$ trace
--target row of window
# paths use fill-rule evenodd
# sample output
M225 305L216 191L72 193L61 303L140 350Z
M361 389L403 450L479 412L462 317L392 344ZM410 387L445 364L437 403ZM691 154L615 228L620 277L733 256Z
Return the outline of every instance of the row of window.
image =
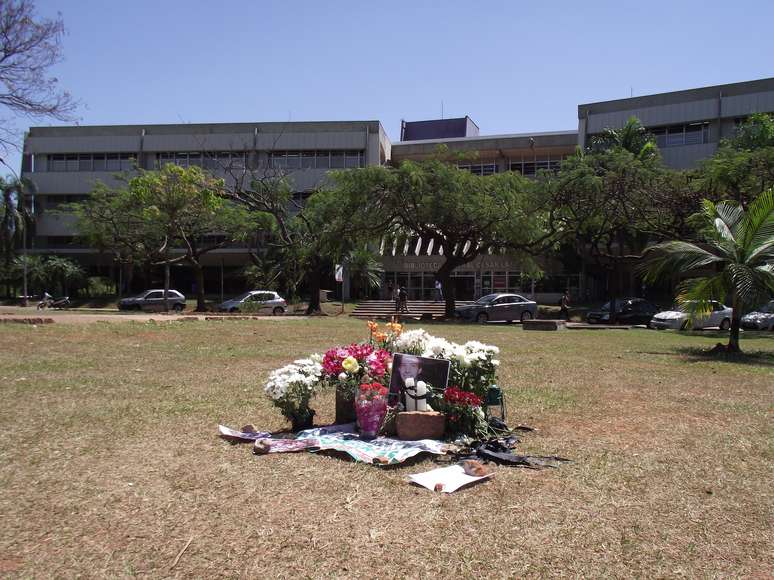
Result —
M349 150L345 151L337 150L318 150L316 151L282 151L269 153L269 163L271 167L290 169L308 168L325 169L339 169L364 167L365 163L364 150Z
M545 155L543 156L530 156L519 159L510 159L508 165L509 171L516 171L525 176L535 176L539 170L555 171L559 170L561 162L566 156L560 155ZM475 175L484 176L498 173L498 167L496 163L482 163L480 164L458 164L459 168L469 171Z
M670 126L649 129L650 133L654 135L659 148L665 148L677 146L709 143L709 122L696 123Z
M314 150L310 151L290 151L268 152L270 167L289 169L312 168L321 169L339 169L363 167L365 163L365 153L361 150ZM47 166L35 168L39 171L64 172L75 172L128 171L135 168L137 156L135 153L83 153L79 154L49 154ZM197 151L185 152L160 152L155 155L155 166L162 166L169 163L185 167L198 166L208 169L231 168L245 168L248 161L248 152L243 151L208 153Z
M54 172L74 172L81 171L85 172L98 171L125 171L133 169L136 163L136 154L132 153L88 153L86 154L54 154L48 156L48 165L47 170Z

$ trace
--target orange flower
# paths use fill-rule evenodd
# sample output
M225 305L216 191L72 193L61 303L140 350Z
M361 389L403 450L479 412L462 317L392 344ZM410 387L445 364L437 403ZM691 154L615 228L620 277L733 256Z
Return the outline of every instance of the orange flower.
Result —
M387 334L383 332L378 332L378 331L373 333L373 339L378 342L384 342L387 338Z
M379 325L374 321L368 321L367 323L370 333L372 334L378 331Z

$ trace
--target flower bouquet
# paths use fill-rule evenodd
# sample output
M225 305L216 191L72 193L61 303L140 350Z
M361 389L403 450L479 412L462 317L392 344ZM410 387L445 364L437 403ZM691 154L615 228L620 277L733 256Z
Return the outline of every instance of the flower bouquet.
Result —
M286 418L291 421L293 430L297 431L312 427L315 412L309 405L311 398L319 391L323 370L319 355L314 355L309 358L296 360L292 363L272 372L264 388L265 392Z
M374 438L377 434L387 412L387 396L389 391L386 386L378 382L364 383L360 385L358 394L355 401L355 408L358 427L361 432L361 436L365 438Z
M487 423L484 413L481 407L483 400L474 393L451 386L444 390L443 397L439 404L446 416L446 433L474 436L485 432Z
M376 348L370 344L352 344L346 347L339 347L328 350L323 357L322 366L328 384L334 386L336 390L336 423L346 423L355 421L355 397L361 384L374 382L385 385L389 384L389 370L391 362L391 355L387 350Z

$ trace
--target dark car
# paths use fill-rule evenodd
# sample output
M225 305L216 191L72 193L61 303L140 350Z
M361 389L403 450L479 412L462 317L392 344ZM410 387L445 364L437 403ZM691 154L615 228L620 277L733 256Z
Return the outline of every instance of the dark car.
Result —
M530 320L537 317L537 303L519 295L499 293L484 296L472 304L456 308L455 313L457 317L482 323L490 321L504 321L511 322L515 320Z
M586 319L589 324L621 324L625 325L648 324L653 316L659 311L659 308L653 304L641 298L625 298L621 299L616 299L616 307L615 320L611 322L611 302L605 304L598 310L592 311L588 313Z

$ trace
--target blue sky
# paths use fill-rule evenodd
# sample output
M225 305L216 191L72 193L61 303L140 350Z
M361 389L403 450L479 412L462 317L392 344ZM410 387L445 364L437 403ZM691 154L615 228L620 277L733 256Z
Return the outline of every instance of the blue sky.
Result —
M380 2L364 1L176 1L36 0L40 15L62 13L68 33L64 40L65 61L54 70L62 85L83 103L78 113L80 124L99 124L368 119L380 119L393 141L398 139L400 121L440 117L442 101L446 117L470 115L485 134L576 129L578 103L774 76L774 46L771 41L774 1L759 1L561 1L552 2L425 0Z

